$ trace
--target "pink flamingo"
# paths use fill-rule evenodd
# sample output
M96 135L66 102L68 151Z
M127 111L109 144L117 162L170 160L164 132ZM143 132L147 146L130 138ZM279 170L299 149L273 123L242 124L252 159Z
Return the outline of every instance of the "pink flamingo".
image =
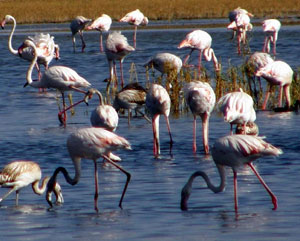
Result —
M116 31L109 34L106 43L106 47L105 52L109 63L110 73L110 79L109 83L115 79L116 77L116 66L115 61L118 60L120 64L121 85L122 89L124 84L123 69L123 64L122 64L125 57L130 53L135 50L133 47L128 44L127 39L126 37L119 32ZM115 83L117 84L117 80Z
M244 14L250 16L248 17L253 17L254 15L250 13L246 10L239 7L235 9L231 11L230 11L228 16L230 23L235 22L237 20L237 16L240 14ZM235 33L237 30L236 26L231 28L233 30L232 39L234 38L235 34Z
M122 202L129 182L131 177L130 173L129 173L109 158L109 154L113 151L119 149L131 149L130 144L125 138L119 136L114 133L103 128L87 127L89 128L82 128L75 131L74 133L70 134L67 140L67 147L75 169L75 174L74 178L70 177L68 171L63 167L58 167L54 172L51 178L48 183L47 188L47 201L52 208L51 200L48 199L48 194L52 192L53 189L56 182L57 175L62 172L66 180L69 184L74 185L78 183L80 179L81 173L81 159L88 159L94 161L95 191L94 200L94 208L98 213L98 182L97 159L101 157L124 173L127 177L126 183L123 190L121 198L119 203L119 207L122 208Z
M166 121L169 134L170 138L170 150L171 150L173 142L170 128L169 119L168 117L170 112L171 102L169 95L165 88L160 85L156 84L152 84L149 89L146 96L146 106L150 113L152 117L152 124L154 140L153 141L153 152L155 157L158 157L160 154L159 130L159 119L160 115L164 115Z
M122 18L118 21L122 22L126 22L132 25L134 25L134 34L133 36L134 48L136 48L136 38L137 26L139 25L144 26L148 24L149 22L147 17L145 17L143 13L138 9L135 10L128 13Z
M65 107L64 91L71 91L73 90L78 92L85 93L84 91L79 88L88 88L91 84L81 76L77 74L77 72L70 68L63 66L53 66L47 69L42 76L40 80L32 80L32 73L33 67L36 63L37 59L36 53L35 56L31 63L28 69L26 78L28 82L24 86L30 85L35 88L53 88L58 90L62 93L63 105L64 110L58 113L59 120L64 124L66 123L66 110L71 108L70 107L66 108ZM21 48L30 47L34 49L35 54L37 50L35 45L31 40L26 40ZM84 100L75 103L72 107L78 104ZM62 114L65 116L62 118Z
M105 14L102 14L102 15L93 21L87 28L89 30L96 30L100 32L100 52L104 52L103 47L103 31L109 31L110 27L111 27L112 21L111 17Z
M118 113L120 109L127 109L128 111L128 125L131 125L130 124L131 113L133 109L136 113L140 113L147 121L151 123L151 122L145 114L140 111L141 108L145 105L146 97L147 92L146 91L142 86L135 82L136 83L131 83L127 85L119 91L116 95L113 103L113 107L115 108Z
M274 43L273 44L273 54L276 55L276 42L278 38L278 33L280 29L281 25L280 21L276 19L266 19L268 20L264 20L262 24L263 30L265 33L266 34L265 37L263 49L262 51L265 52L269 53L270 49L270 42Z
M72 20L70 24L70 28L72 33L72 37L73 49L75 53L76 48L75 43L76 41L75 36L78 32L79 33L82 43L82 51L83 53L86 46L83 36L83 31L87 25L91 23L92 21L92 19L88 19L82 16L78 16L73 20Z
M239 90L241 91L233 92L229 93L220 98L217 104L221 112L223 113L224 117L224 121L230 123L231 127L230 132L230 134L232 134L233 124L242 124L243 126L243 134L247 133L246 132L246 124L250 122L254 122L256 119L256 113L253 106L253 100L251 96L246 93L241 89Z
M181 210L188 210L187 204L192 188L192 184L195 178L199 176L202 176L206 183L208 188L216 193L224 191L226 184L226 177L225 166L231 167L234 175L234 195L235 211L238 211L237 177L238 170L246 164L250 167L270 196L273 204L273 210L277 210L277 198L270 189L256 170L252 162L260 157L269 156L277 156L283 153L281 149L277 148L266 142L261 137L246 135L230 135L218 139L215 143L212 149L212 156L218 170L220 177L220 186L214 186L205 172L201 171L197 171L191 175L188 181L183 188L181 192Z
M198 69L199 75L200 77L202 53L207 61L211 61L211 59L213 60L216 72L217 71L219 71L219 66L218 61L214 53L214 51L211 47L212 39L210 35L206 32L202 30L194 30L186 35L186 38L180 43L178 47L179 49L184 47L191 48L190 52L186 57L183 63L184 67L185 66L190 56L195 49L198 49L199 51Z
M283 90L285 95L287 108L290 108L291 104L290 97L290 86L292 82L293 78L293 71L290 66L286 63L282 61L274 61L261 68L256 72L256 76L260 76L264 78L268 81L269 85L269 89L266 93L265 99L261 110L265 110L269 96L271 92L271 89L273 85L279 85L280 87L278 98L278 107L282 107L282 100Z
M208 134L209 128L209 119L210 115L214 108L216 100L215 94L213 90L209 84L204 82L197 81L191 82L186 85L184 89L184 93L186 102L191 110L194 116L193 135L193 151L195 154L197 149L196 144L196 118L198 114L202 120L202 133L203 143L205 154L209 154Z
M161 76L162 78L164 74L170 75L168 74L174 73L179 74L180 71L182 66L182 60L177 56L173 54L169 53L159 53L155 55L145 64L144 63L144 67L153 67L161 73L163 75Z
M36 67L38 71L39 75L39 79L41 74L39 65L44 65L46 69L50 66L49 65L53 58L59 59L59 47L54 41L54 37L49 34L38 33L33 37L28 36L28 39L34 42L36 46L37 50L37 62ZM28 61L32 61L34 57L33 51L30 47L24 49L20 52L12 47L12 40L16 27L16 21L14 17L9 15L6 15L4 19L3 19L1 23L1 27L4 28L5 24L12 21L13 23L13 27L9 36L8 43L8 48L11 53L16 56L18 56Z
M44 177L43 181L41 186L38 186L42 176L42 173L40 167L37 163L31 161L17 160L19 161L14 161L6 165L0 172L0 187L5 188L11 188L4 196L0 198L0 202L7 198L11 193L16 192L16 205L18 205L19 195L20 190L27 186L31 184L33 190L36 195L41 195L45 192L46 186L50 178L51 177ZM63 197L60 186L57 182L53 189L54 193L56 197L56 203L63 203ZM50 200L52 192L48 193Z

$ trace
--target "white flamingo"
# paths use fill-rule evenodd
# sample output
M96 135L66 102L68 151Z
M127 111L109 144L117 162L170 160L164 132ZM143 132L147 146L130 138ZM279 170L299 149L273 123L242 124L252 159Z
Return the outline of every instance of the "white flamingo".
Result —
M276 55L276 44L278 37L278 33L280 29L281 25L280 21L276 19L266 19L268 20L264 20L262 24L263 30L265 32L265 36L263 50L261 51L269 53L270 51L270 42L274 43L273 44L273 54Z

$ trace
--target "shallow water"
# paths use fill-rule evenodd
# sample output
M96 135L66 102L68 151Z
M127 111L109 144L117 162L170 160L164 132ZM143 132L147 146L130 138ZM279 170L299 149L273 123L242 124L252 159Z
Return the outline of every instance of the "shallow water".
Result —
M248 171L239 174L239 215L234 213L232 173L229 168L226 192L215 194L205 188L204 182L200 179L195 182L193 192L189 201L189 211L183 213L179 207L181 189L191 174L196 170L205 170L215 183L219 181L216 169L211 158L204 155L199 127L197 156L192 155L192 117L190 113L179 117L171 116L170 120L174 143L171 158L169 154L169 138L163 118L160 125L161 148L162 158L154 159L152 153L152 132L151 125L141 118L133 119L129 128L126 117L121 117L117 133L127 138L132 143L132 151L120 151L116 152L123 160L120 165L133 175L123 202L123 210L117 206L125 180L125 175L99 160L99 183L100 187L99 206L100 212L96 213L93 208L94 183L93 164L88 160L82 160L82 176L80 181L75 187L65 183L61 175L58 182L62 185L65 203L49 211L44 196L34 195L30 187L21 190L19 206L15 206L15 196L12 195L0 205L0 240L99 240L278 240L296 240L299 236L300 212L298 208L300 195L297 191L300 186L298 179L300 169L299 158L299 115L295 113L274 113L270 111L259 111L256 116L261 135L266 136L266 140L283 150L284 154L277 158L262 158L256 162L257 169L278 198L279 205L278 210L274 211L269 197L256 178ZM2 86L0 90L0 122L2 166L11 161L18 159L29 159L39 163L45 175L51 175L56 167L64 165L73 175L73 167L66 148L66 141L68 134L80 127L90 126L89 117L91 112L97 104L96 100L91 100L89 106L81 105L77 107L75 115L69 117L67 127L60 126L57 117L56 91L49 91L45 94L38 93L36 89L22 87L26 80L27 62L10 54L7 48L8 29L12 26L7 25L7 29L0 33L0 75L2 79ZM60 61L53 61L51 65L65 65L73 68L100 90L104 90L106 85L103 81L109 74L105 55L98 52L98 33L94 32L84 33L87 45L85 53L73 52L70 34L58 28L48 30L55 36L55 41L60 45L61 57ZM156 52L172 52L183 58L188 50L178 50L177 45L191 29L146 30L138 31L137 38L137 50L124 60L125 79L128 80L130 75L128 71L132 62L136 64L139 82L145 83L146 77L142 64ZM224 28L207 28L213 39L212 45L223 66L223 72L231 64L242 64L243 58L237 55L235 43L229 40L231 33ZM299 41L300 26L283 26L280 32L277 46L278 54L277 58L286 61L293 68L298 67ZM212 145L216 139L229 133L229 125L223 122L222 117L213 112L210 122L210 144ZM28 27L28 33L24 25L12 41L16 49L27 35L34 35L34 29L44 29L42 25ZM260 27L255 27L251 35L251 51L261 50L263 42L263 35ZM213 74L212 62L203 62L204 66ZM123 31L131 43L132 30ZM80 95L74 92L73 99L81 99ZM192 61L196 63L197 59L195 52ZM0 189L1 196L8 190Z

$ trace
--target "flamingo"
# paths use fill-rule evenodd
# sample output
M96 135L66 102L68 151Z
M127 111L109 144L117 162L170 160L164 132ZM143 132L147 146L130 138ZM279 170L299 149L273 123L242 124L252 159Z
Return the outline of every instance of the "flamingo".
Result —
M28 82L24 86L30 85L35 88L54 88L60 91L62 95L63 102L63 106L64 110L58 113L59 120L65 125L66 119L66 110L70 108L65 109L65 105L64 92L73 90L78 92L85 93L84 91L79 88L88 88L91 84L81 76L77 74L77 72L70 68L63 66L52 66L45 71L40 80L32 80L32 73L33 67L38 59L36 53L35 56L31 63L28 69L26 78ZM35 54L37 50L35 45L31 40L26 40L21 48L30 47L34 49ZM78 104L83 101L81 101L71 106L73 107ZM62 118L62 114L65 116Z
M87 25L91 23L92 21L92 19L89 19L82 16L78 16L73 20L72 20L70 24L70 28L72 33L72 37L73 49L75 53L76 48L75 43L76 41L75 36L78 32L79 33L82 43L82 51L83 53L86 46L85 42L83 38L83 31Z
M266 19L268 20L264 20L262 24L263 30L265 33L266 34L265 37L263 49L262 51L265 52L269 53L270 49L270 42L274 43L273 44L273 51L274 57L276 54L276 42L278 38L278 33L280 29L281 25L280 21L276 19Z
M146 115L139 110L141 108L145 105L146 97L147 92L146 91L142 86L135 82L136 83L131 83L127 85L121 90L117 93L114 100L113 105L113 106L118 113L120 109L127 109L128 111L128 125L130 125L131 110L134 110L142 115L147 121L151 122Z
M5 188L11 188L4 196L0 198L0 202L7 198L11 193L16 192L16 205L18 205L19 195L20 190L25 187L31 184L33 190L35 194L41 195L45 192L46 186L50 178L51 177L44 177L43 181L41 186L38 186L42 176L42 173L39 165L32 161L18 160L10 163L5 166L0 172L0 187ZM56 203L63 203L63 197L60 186L57 182L53 189L54 193L56 197ZM47 193L50 200L52 192Z
M238 91L229 93L220 98L217 104L219 108L219 110L223 113L224 117L224 121L229 122L231 126L230 134L232 134L232 129L233 124L242 124L243 126L243 134L245 134L246 128L246 124L249 122L254 122L256 119L256 113L253 106L253 100L251 96L246 93L241 89Z
M231 11L230 11L228 16L230 23L235 22L237 18L238 14L244 14L250 16L248 17L253 17L254 15L250 13L246 10L239 7L235 9ZM233 39L235 35L235 33L237 30L237 28L232 28L233 31L232 38Z
M148 24L149 22L148 18L144 16L144 14L138 9L135 10L128 13L122 18L118 21L122 22L126 22L132 25L134 25L134 34L133 36L134 48L136 48L136 38L137 26L139 25L144 26Z
M146 106L150 113L152 117L152 121L153 135L154 136L153 143L153 152L155 157L158 157L160 154L159 130L159 119L160 115L164 115L166 121L169 134L170 138L170 150L171 150L173 142L170 128L169 119L168 117L170 112L171 102L169 95L165 88L160 85L156 84L152 84L149 89L146 96Z
M123 190L121 198L119 202L119 207L122 208L122 202L129 182L131 177L130 173L125 170L109 158L109 153L114 150L121 149L131 149L130 144L126 139L111 132L103 128L87 127L89 128L82 128L75 131L74 133L70 134L67 140L67 147L75 169L75 174L74 178L70 178L68 171L63 167L58 167L54 172L48 183L47 188L47 194L52 192L53 189L56 182L57 175L62 172L66 180L69 184L74 185L78 183L80 179L81 173L81 158L92 160L94 161L95 189L94 202L94 208L98 213L98 182L97 159L103 157L107 161L124 173L127 177L126 183ZM48 203L52 207L51 200L47 199Z
M243 11L239 11L236 16L234 21L231 22L227 27L227 29L232 29L233 31L237 31L238 52L238 54L241 54L240 43L242 42L244 45L246 42L246 38L247 40L246 33L247 31L251 31L253 29L253 25L249 22L251 21L250 18L251 15L247 12L246 13Z
M153 67L161 73L162 74L161 78L165 74L169 75L170 74L174 73L179 74L180 71L182 66L182 60L177 56L173 54L169 53L159 53L155 55L145 64L144 63L144 67Z
M201 171L197 171L193 173L181 191L181 210L188 210L187 202L191 193L192 183L197 176L202 176L206 183L208 188L216 193L221 192L225 189L226 183L226 179L225 166L231 167L234 175L234 193L235 211L238 212L237 173L239 168L244 166L245 164L249 166L267 191L272 199L273 206L273 210L277 210L277 198L270 189L256 170L252 162L260 157L269 156L278 156L283 153L281 149L277 148L266 142L261 137L246 135L230 135L218 139L215 143L212 149L212 156L218 170L220 177L220 186L214 186L205 172Z
M36 46L37 50L37 63L36 67L38 71L40 78L40 64L44 65L47 70L49 66L49 65L53 58L59 59L59 45L55 44L54 39L54 37L49 34L39 33L38 33L33 37L29 36L28 39L34 42ZM1 23L1 27L4 28L5 24L12 21L13 23L13 27L9 36L8 43L8 48L11 53L16 56L18 56L25 60L30 61L34 58L34 54L32 50L32 48L26 48L21 52L13 48L12 44L12 40L16 27L16 21L14 17L10 15L6 15L4 19L3 19Z
M293 78L293 71L289 65L285 62L281 61L274 61L261 68L256 72L256 76L261 76L268 81L269 85L269 89L266 93L265 99L263 104L262 109L265 110L270 93L273 85L279 85L280 87L278 98L278 107L282 107L282 100L283 90L285 95L287 108L289 109L291 105L290 96L290 86L292 82Z
M209 121L210 115L214 108L216 100L215 94L211 86L207 83L198 81L194 81L187 84L184 89L184 93L186 102L191 110L194 116L193 135L193 151L195 154L197 149L196 144L196 118L198 114L202 120L202 133L203 143L205 154L209 154L208 134L209 126Z
M133 47L128 44L127 39L124 35L121 34L121 32L115 31L111 33L108 36L106 43L106 47L105 52L109 63L110 73L110 81L114 80L114 75L116 78L116 70L115 72L116 66L115 62L117 59L120 63L121 86L123 88L124 83L123 70L123 64L122 64L125 57L131 52L135 50Z
M103 31L109 31L110 27L111 27L112 21L111 17L106 14L102 14L102 15L93 21L87 28L89 30L96 30L100 32L100 52L104 52L103 45L103 39L102 34L103 36Z
M191 49L190 53L187 55L183 63L184 67L185 66L190 56L195 49L198 49L199 51L198 69L199 75L200 76L201 65L202 53L207 61L211 61L211 59L213 60L216 72L217 71L219 71L219 66L218 61L215 55L214 51L211 47L212 39L210 35L206 32L202 30L194 30L186 35L185 39L179 44L178 48L180 49L186 47Z

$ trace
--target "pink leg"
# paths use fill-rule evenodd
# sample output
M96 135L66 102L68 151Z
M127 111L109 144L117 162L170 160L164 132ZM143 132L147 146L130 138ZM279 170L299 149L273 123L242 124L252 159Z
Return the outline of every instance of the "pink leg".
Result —
M271 85L269 88L269 91L266 92L265 98L262 108L262 110L265 110L266 108L267 102L270 95L271 89Z
M136 37L137 27L135 24L134 29L134 37L133 35L134 48L136 48Z
M277 41L276 37L277 39L276 32L274 32L273 35L273 53L275 57L276 53L276 39Z
M203 116L202 114L202 134L203 144L205 152L205 154L209 154L209 150L208 137L209 119L209 116L206 112Z
M196 115L194 115L193 130L193 151L195 154L197 149L196 146Z
M277 199L276 197L271 190L266 184L259 174L256 170L252 163L248 163L248 164L261 183L267 191L271 197L272 201L272 202L274 206L273 210L276 210L278 206L277 203Z
M120 68L121 82L121 88L123 88L124 84L123 70L122 60L120 60Z
M83 53L86 46L85 42L83 38L83 34L80 30L79 34L82 42L82 51Z
M95 183L95 187L94 202L94 207L97 212L98 212L98 194L99 196L98 191L98 178L97 163L95 159L94 161L94 171Z
M282 98L283 88L284 87L280 86L278 100L278 107L282 107Z
M234 170L233 172L234 176L234 196L235 208L235 212L239 211L238 210L238 199L237 184L237 174Z
M192 67L192 65L187 65L187 63L191 55L194 50L194 48L191 48L191 50L189 54L185 57L183 64L183 66L188 67Z
M65 125L66 123L66 111L67 111L72 108L81 103L85 101L85 99L84 99L82 100L81 100L77 102L72 105L68 106L70 107L65 108L61 111L58 113L58 117L61 123ZM64 114L64 118L62 118L62 114Z
M103 40L102 31L100 31L100 52L104 52L103 45Z

